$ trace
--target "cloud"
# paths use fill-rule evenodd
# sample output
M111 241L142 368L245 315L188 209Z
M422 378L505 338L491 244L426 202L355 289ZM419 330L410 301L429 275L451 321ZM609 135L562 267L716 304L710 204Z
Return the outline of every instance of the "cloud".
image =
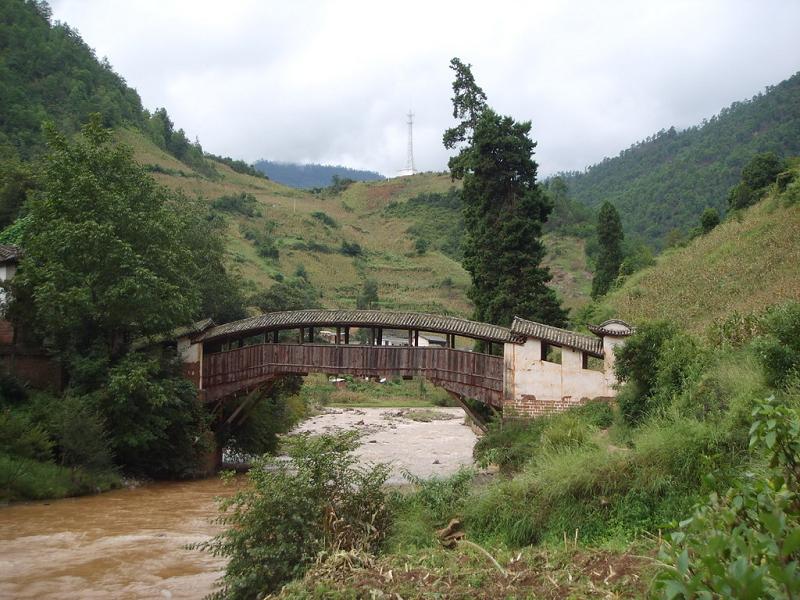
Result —
M426 2L411 0L404 3L234 0L228 3L168 0L121 3L102 0L54 0L54 18L68 23L138 91L148 109L165 105L176 124L210 151L251 160L262 158L333 163L377 170L391 177L406 161L406 111L415 111L414 150L419 170L445 170L448 154L441 144L441 133L452 124L450 58L457 56L473 64L473 71L493 107L520 120L532 120L541 174L581 169L664 127L686 127L791 75L800 66L800 47L794 26L800 21L800 4L793 0L676 2L667 3L567 1Z

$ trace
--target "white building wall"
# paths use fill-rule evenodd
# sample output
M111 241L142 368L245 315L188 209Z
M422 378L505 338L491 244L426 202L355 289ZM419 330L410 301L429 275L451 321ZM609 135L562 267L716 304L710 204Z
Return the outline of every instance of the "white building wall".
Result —
M523 344L505 343L504 352L504 407L508 416L536 416L562 410L581 404L587 400L598 397L613 397L616 393L608 384L607 373L583 368L583 352L562 347L561 364L542 360L542 345L541 340L530 338Z

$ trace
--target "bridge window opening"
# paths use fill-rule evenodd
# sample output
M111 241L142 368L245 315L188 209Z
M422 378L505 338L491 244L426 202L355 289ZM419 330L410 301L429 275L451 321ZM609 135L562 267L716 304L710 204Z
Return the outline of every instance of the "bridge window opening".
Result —
M604 372L604 363L603 359L589 355L584 352L584 364L583 368L587 370L597 371L600 372Z
M548 344L542 343L542 360L548 362L558 364L562 364L562 353L560 347Z

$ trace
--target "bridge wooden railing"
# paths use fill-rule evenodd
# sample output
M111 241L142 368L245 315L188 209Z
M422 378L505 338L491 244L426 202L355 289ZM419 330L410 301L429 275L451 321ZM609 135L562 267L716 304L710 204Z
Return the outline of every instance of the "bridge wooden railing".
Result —
M299 374L318 373L376 377L423 376L433 383L464 397L470 397L496 405L501 405L503 389L503 357L447 348L429 347L401 347L311 344L284 344L266 343L203 356L202 385L208 401L215 400L283 374Z

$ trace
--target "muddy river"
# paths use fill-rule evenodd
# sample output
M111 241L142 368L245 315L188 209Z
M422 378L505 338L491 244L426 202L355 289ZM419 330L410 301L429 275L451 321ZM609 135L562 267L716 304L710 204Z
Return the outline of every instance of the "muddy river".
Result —
M185 549L186 544L207 539L217 531L211 521L216 513L215 497L232 494L232 488L215 478L200 481L151 484L134 489L118 490L95 496L19 504L0 508L0 598L62 599L71 598L200 598L211 591L225 563L203 552ZM352 409L334 411L305 422L300 429L306 431L325 431L354 428L362 432L362 445L358 452L365 461L391 462L394 466L392 482L401 483L400 471L404 468L419 476L445 475L470 462L475 435L463 422L461 409L435 409L454 417L422 423L408 418L395 409Z

